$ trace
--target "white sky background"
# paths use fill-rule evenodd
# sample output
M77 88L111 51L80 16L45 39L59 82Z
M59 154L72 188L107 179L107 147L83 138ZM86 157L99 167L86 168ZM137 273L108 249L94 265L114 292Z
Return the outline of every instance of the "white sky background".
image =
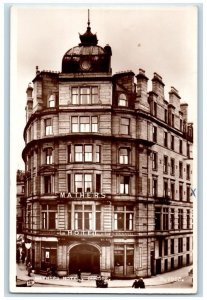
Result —
M100 46L110 45L112 49L112 73L125 70L131 70L137 75L139 68L145 69L148 79L148 91L151 91L151 80L155 71L162 76L165 87L165 97L168 101L168 93L172 85L178 90L181 97L181 102L189 103L189 121L193 121L196 126L197 93L197 11L194 5L176 6L136 6L126 7L117 6L113 8L106 5L102 7L93 6L80 8L73 8L69 6L48 6L42 7L34 6L16 7L12 15L11 32L12 65L11 74L11 103L10 107L11 115L11 152L14 169L25 169L21 156L24 145L23 137L23 131L26 121L25 117L26 91L28 84L35 78L35 67L39 65L39 70L61 71L61 65L63 56L67 50L79 44L79 33L83 34L87 27L87 9L90 8L91 32L97 34Z

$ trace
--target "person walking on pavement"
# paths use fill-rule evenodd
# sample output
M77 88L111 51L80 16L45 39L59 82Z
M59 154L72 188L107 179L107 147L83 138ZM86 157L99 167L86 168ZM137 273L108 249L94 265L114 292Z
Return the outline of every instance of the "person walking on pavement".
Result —
M30 262L28 262L27 266L28 276L32 276L30 275L32 270L32 266Z
M139 288L145 288L145 284L143 280L143 278L139 278L138 282Z
M145 288L145 284L143 280L143 278L139 278L139 280L135 280L133 283L132 287L135 288Z
M81 282L81 270L79 268L77 273L78 281L79 282Z
M132 288L138 288L139 286L138 285L138 281L136 279L133 283Z

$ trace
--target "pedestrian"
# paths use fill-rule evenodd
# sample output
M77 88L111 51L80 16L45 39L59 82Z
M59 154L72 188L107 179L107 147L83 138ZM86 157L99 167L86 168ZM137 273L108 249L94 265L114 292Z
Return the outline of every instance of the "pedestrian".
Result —
M143 280L143 278L139 278L139 280L136 279L133 283L132 287L137 288L145 288L145 284Z
M27 266L28 276L32 276L30 275L32 270L32 266L30 262L28 262Z
M145 284L143 280L143 278L140 278L138 281L139 288L145 288Z
M16 261L19 265L20 259L20 252L19 247L16 251Z
M79 268L77 273L78 281L79 283L81 280L81 270Z
M26 254L25 256L25 251L23 250L22 249L21 258L23 265L25 262L25 258Z
M138 280L135 280L133 283L132 288L139 288Z

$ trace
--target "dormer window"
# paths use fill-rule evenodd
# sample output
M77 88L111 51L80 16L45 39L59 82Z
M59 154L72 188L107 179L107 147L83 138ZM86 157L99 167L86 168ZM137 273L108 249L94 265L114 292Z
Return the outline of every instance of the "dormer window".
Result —
M127 107L128 105L128 103L126 95L122 93L122 94L119 95L118 102L118 106L122 106Z

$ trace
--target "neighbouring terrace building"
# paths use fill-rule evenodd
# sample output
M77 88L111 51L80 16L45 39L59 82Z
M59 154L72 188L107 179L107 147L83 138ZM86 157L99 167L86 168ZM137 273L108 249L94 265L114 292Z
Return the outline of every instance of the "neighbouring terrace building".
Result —
M92 34L89 21L87 30L80 38L80 44L67 51L62 58L62 72L40 71L37 66L35 77L27 89L26 124L24 131L25 147L22 154L25 164L25 201L26 208L24 226L25 241L31 243L31 259L33 267L37 273L44 272L48 267L56 270L58 275L63 276L76 273L79 268L82 272L96 274L100 273L118 278L141 276L146 277L192 264L193 241L192 202L191 195L193 126L188 121L188 105L180 103L181 96L173 86L169 92L169 100L164 97L164 84L161 76L155 73L150 85L144 70L140 68L137 75L130 71L125 71L112 75L111 64L112 51L109 45L103 47L99 46L96 34Z

